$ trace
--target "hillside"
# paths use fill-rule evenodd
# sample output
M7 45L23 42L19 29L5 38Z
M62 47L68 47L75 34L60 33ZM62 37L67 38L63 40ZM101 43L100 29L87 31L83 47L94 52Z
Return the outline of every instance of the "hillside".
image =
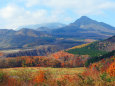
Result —
M44 31L38 31L31 29L23 28L23 29L16 31L12 30L2 29L0 31L1 32L0 35L0 48L1 50L6 49L16 49L27 48L31 48L42 45L62 45L66 46L67 45L71 47L74 45L78 45L84 43L84 41L73 40L72 38L72 40L68 40L68 37L67 39L54 37L53 38L52 34L50 34Z
M48 55L56 52L67 48L66 46L60 46L56 45L58 46L54 45L42 45L44 46L39 46L35 48L28 49L24 49L10 50L6 50L0 51L3 53L4 57L12 57L25 56L47 56ZM69 47L69 46L68 45L68 47Z
M111 37L105 40L101 41L94 42L85 46L80 45L83 47L79 47L77 48L75 47L71 49L67 50L67 52L74 54L87 55L87 54L93 57L96 56L98 56L106 54L107 52L111 52L111 51L115 50L115 36Z
M60 43L62 44L50 45L42 45L31 48L17 49L12 49L4 50L0 50L1 53L3 54L2 57L10 57L25 56L46 56L53 53L66 49L67 49L76 45L77 45L77 44L70 44L72 45L68 44L64 44ZM83 43L81 42L82 43L79 42L78 41L78 45L81 44ZM29 46L28 44L27 46Z
M115 57L115 50L110 52L109 52L101 56L91 57L89 58L85 64L85 66L88 66L93 63L98 62L105 59L110 59L114 57Z

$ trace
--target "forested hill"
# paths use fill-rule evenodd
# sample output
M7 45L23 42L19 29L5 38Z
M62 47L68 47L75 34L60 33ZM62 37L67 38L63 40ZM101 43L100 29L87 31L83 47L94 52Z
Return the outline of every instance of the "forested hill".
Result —
M111 51L115 50L115 36L111 37L105 40L101 41L97 41L87 45L79 48L75 48L67 50L67 52L74 54L87 55L87 54L91 56L91 57L103 55L107 53L107 52L111 52Z

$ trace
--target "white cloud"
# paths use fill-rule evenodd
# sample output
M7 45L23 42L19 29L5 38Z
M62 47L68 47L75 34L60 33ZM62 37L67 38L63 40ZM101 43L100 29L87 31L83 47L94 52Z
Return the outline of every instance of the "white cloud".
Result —
M13 16L16 10L15 8L11 6L7 6L7 7L1 9L0 12L0 16L4 18L9 18Z
M71 10L72 13L77 16L86 15L103 15L105 11L105 10L114 9L115 9L115 2L114 2L110 0L20 0L17 2L21 1L21 3L25 4L25 6L16 4L15 5L9 4L6 7L0 8L0 23L3 23L0 25L4 27L1 28L17 28L19 26L24 25L35 24L51 22L59 22L65 22L63 21L68 22L73 20L73 17L65 14L68 14L68 10ZM39 9L38 9L35 9L34 6L38 6ZM46 8L50 8L50 10L48 9L44 9ZM46 7L42 9L41 10L42 7Z
M15 29L20 26L25 25L34 24L45 23L50 22L54 22L58 21L58 19L56 15L54 14L53 14L49 16L48 15L47 11L43 9L40 9L33 11L26 10L23 8L11 5L9 5L4 8L0 9L0 21L4 20L3 21L2 27L3 26L2 28L11 28ZM6 25L3 25L4 24Z

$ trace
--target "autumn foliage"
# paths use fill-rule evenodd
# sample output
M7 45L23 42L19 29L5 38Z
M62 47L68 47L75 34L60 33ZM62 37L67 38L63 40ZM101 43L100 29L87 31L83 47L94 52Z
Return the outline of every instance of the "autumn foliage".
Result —
M40 83L44 82L45 78L45 72L43 71L39 71L34 78L33 81L36 85L36 83Z
M111 64L107 71L111 76L115 76L115 61L112 63Z
M63 51L60 51L53 54L53 56L54 58L58 59L64 57L62 58L66 57L64 58L69 58L74 57L74 55Z
M57 52L53 54L46 56L26 56L16 57L0 58L0 64L1 62L0 67L1 68L5 68L20 67L83 67L89 56L87 55L75 55L68 53L64 51L60 51L58 52Z
M29 56L25 56L13 58L1 58L0 61L1 64L0 65L1 68L4 67L8 68L13 67L18 67L18 71L13 75L14 74L8 74L1 72L0 73L0 86L114 86L115 84L115 57L114 52L112 53L106 54L106 56L99 56L102 58L99 58L91 60L89 61L92 61L89 66L84 68L85 71L81 73L78 74L74 68L72 68L75 73L70 73L70 71L67 72L70 74L64 74L65 70L61 75L57 77L57 74L59 74L60 70L67 69L69 69L66 67L83 67L88 58L88 55L76 55L70 54L66 52L62 51L55 53L46 57L47 56L35 56L33 57ZM44 70L40 69L43 67L45 68L48 67L53 67L55 68L51 69L55 71L52 72L48 70ZM32 68L34 67L38 69L37 71L31 69L31 71L29 70L25 70L26 66L28 68ZM57 71L54 69L60 69ZM21 66L21 68L23 69L19 70ZM61 67L63 68L58 68ZM17 70L16 68L15 70ZM110 57L107 57L108 56ZM95 60L97 61L94 61Z

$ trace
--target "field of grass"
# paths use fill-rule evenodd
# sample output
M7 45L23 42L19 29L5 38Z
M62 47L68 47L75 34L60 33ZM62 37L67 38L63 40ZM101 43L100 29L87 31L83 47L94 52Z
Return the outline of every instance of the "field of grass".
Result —
M92 67L90 68L81 67L77 68L54 68L46 67L48 68L42 67L28 67L12 68L0 69L0 86L115 86L115 78L111 76L107 73L106 72L102 72L94 68L92 64Z
M2 69L0 70L6 73L9 75L13 76L17 76L15 75L22 71L24 71L32 73L39 71L42 71L40 70L44 71L48 71L54 76L52 77L59 78L61 77L59 76L66 75L73 75L79 73L83 73L85 71L85 67L73 68L54 68L46 67L48 68L44 67L22 67L18 68L10 68Z

